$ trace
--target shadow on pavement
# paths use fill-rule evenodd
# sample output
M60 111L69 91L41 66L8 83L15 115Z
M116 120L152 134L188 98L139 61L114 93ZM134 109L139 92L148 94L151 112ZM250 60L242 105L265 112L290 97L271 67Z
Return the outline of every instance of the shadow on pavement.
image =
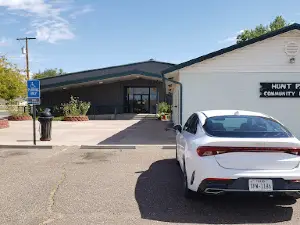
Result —
M175 159L167 159L154 162L149 169L141 174L138 179L135 190L135 197L138 204L142 219L144 219L167 222L180 223L194 223L217 224L240 224L257 223L266 224L282 222L291 220L293 212L291 205L296 202L294 199L288 198L283 199L267 197L268 196L228 194L221 196L207 196L190 200L186 200L183 196L183 192L182 177L179 166L177 166Z
M175 144L175 132L171 130L165 130L169 126L168 122L163 122L158 120L152 119L143 119L129 127L110 137L98 143L98 145L104 144L139 145L145 145L149 144L154 145Z

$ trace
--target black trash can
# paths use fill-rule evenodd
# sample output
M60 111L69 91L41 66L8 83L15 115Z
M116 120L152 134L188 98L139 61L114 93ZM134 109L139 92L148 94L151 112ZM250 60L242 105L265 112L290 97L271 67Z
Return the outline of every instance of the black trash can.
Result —
M40 136L40 141L51 141L51 139L52 123L53 117L51 113L50 114L50 109L47 108L43 111L45 112L40 113L40 114L38 121L40 122L40 132L41 138Z

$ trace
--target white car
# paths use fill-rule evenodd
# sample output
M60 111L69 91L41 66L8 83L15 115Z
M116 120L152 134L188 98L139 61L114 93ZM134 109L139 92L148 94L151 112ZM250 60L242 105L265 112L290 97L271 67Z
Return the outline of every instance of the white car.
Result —
M300 198L300 141L292 135L292 133L277 120L267 115L261 113L237 110L212 110L208 111L196 112L189 117L183 128L181 125L175 125L177 146L176 151L176 158L181 168L184 175L184 179L185 197L190 198L192 193L196 192L204 194L219 194L229 192L258 192L286 194L296 198Z

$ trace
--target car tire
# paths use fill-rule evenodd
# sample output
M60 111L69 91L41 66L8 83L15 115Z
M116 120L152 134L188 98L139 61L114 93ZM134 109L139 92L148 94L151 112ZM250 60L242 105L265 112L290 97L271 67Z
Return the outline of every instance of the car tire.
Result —
M184 166L183 177L184 181L183 179L184 187L184 196L185 198L190 199L193 197L194 193L193 191L188 188L188 180L185 167L185 163Z
M292 197L296 199L299 199L300 197L300 192L286 192L285 194L290 197Z

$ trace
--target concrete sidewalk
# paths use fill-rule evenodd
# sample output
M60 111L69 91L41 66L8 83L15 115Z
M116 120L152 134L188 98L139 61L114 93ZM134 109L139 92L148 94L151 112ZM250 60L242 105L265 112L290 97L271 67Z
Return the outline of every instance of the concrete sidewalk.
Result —
M39 121L36 122L37 145L67 146L71 146L75 145L79 146L83 145L85 146L130 145L175 145L175 136L173 131L165 131L166 123L161 121L153 120L91 120L93 121L78 122L52 121L52 140L49 142L43 142L39 141L40 134L39 129ZM33 126L32 121L10 121L10 128L0 130L0 145L32 145L33 141Z

